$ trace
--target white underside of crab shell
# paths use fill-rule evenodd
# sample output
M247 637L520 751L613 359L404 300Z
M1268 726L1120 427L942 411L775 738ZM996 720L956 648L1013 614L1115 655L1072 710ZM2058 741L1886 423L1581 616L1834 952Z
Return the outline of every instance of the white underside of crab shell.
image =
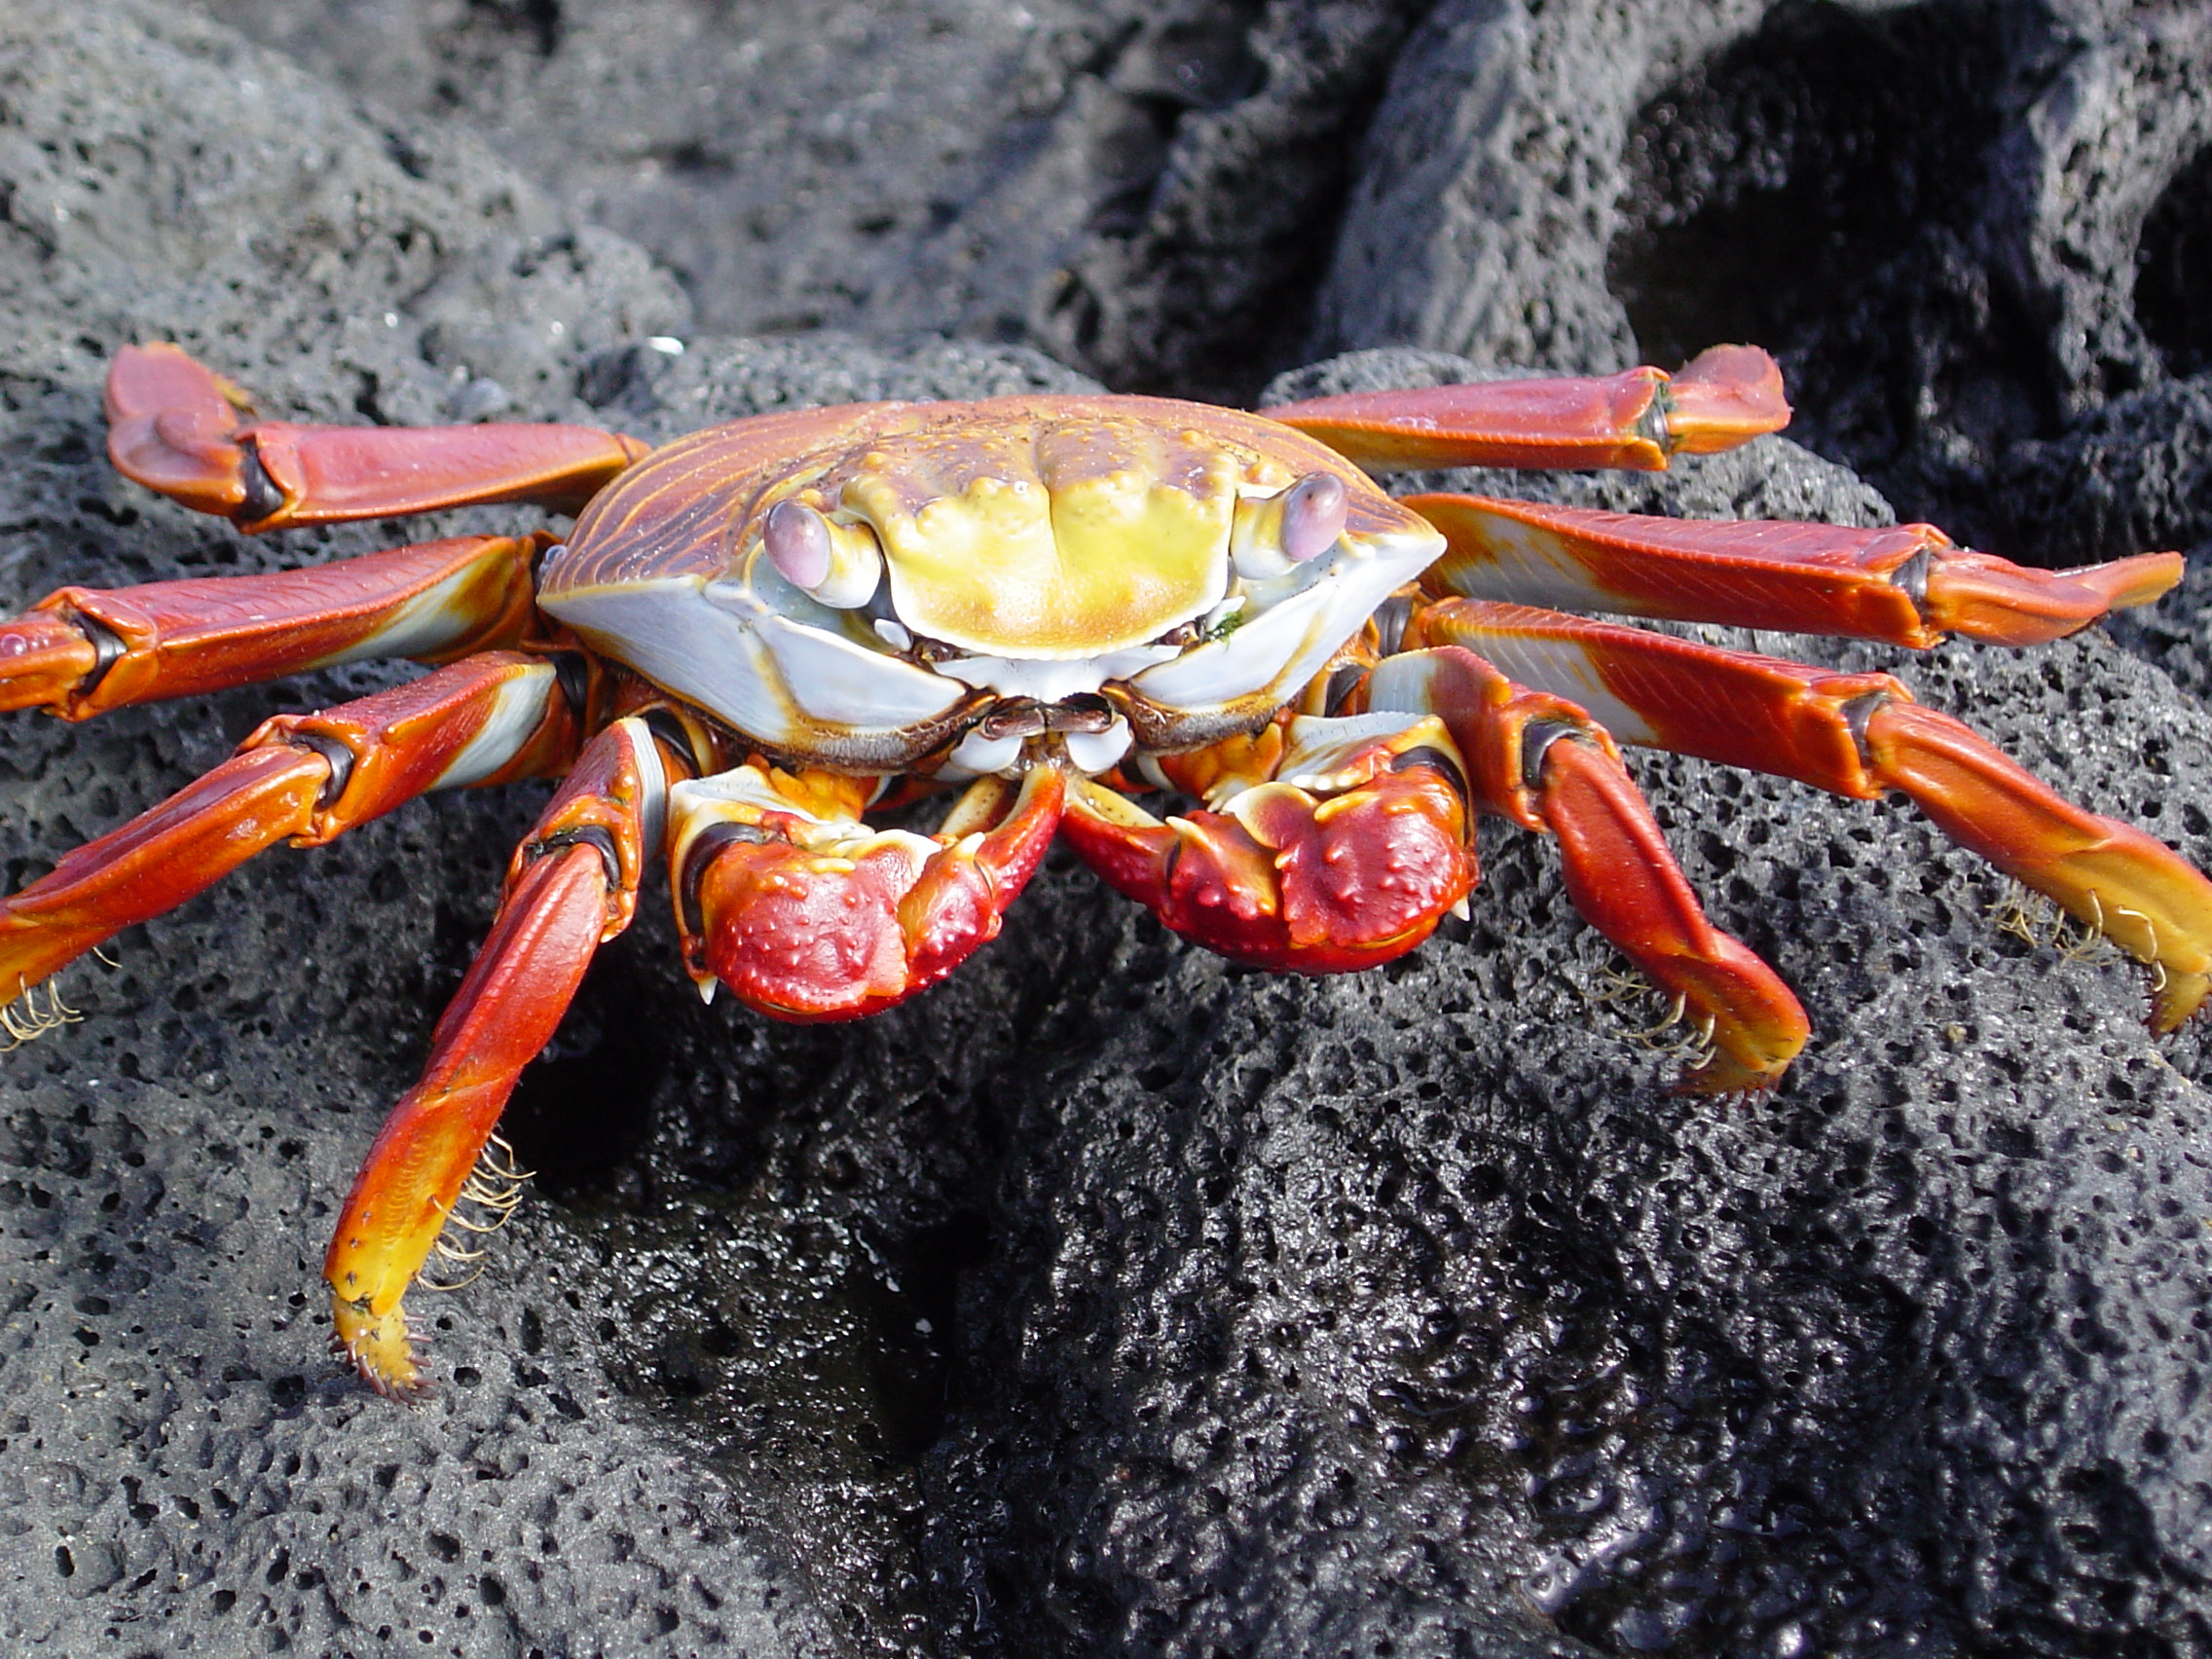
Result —
M1180 717L1287 703L1393 589L1413 578L1442 552L1442 537L1334 456L1285 429L1215 410L1199 414L1263 427L1273 455L1205 456L1202 429L1176 420L1152 443L1145 423L1191 406L1101 398L1082 401L1139 433L1106 458L1105 479L1067 476L1066 456L1101 453L1097 415L975 444L960 430L966 473L950 475L940 457L954 446L872 433L843 453L750 489L723 557L653 573L651 558L626 557L619 577L596 581L556 553L544 572L539 604L600 650L775 752L851 770L898 770L917 756L917 740L983 693L1051 704L1116 684ZM857 608L830 608L784 578L762 552L758 523L770 503L795 497L874 533L884 549L892 622ZM1231 521L1238 498L1278 493L1302 474L1297 461L1340 474L1361 503L1345 535L1322 555L1263 579L1239 578L1230 560ZM971 736L954 749L942 776L976 775L1014 764L1022 744ZM1070 758L1083 771L1106 770L1129 746L1127 725L1104 734L1068 734ZM925 664L899 648L920 634L960 650ZM1196 623L1204 637L1179 647L1152 643L1163 631ZM1019 401L1026 419L1042 400L997 400L964 409L983 416ZM1022 471L1022 444L1062 466Z

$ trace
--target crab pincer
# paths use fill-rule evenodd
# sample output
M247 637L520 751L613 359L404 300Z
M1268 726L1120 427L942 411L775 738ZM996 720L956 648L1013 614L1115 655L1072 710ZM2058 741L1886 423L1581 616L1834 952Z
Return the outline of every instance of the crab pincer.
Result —
M671 866L686 963L704 997L719 982L750 1007L792 1021L856 1018L894 1006L941 979L998 933L1003 915L1040 865L1061 818L1066 783L1054 765L1035 764L1017 786L992 776L971 785L935 836L861 823L858 781L818 772L801 779L751 764L672 792Z
M1475 885L1477 870L1465 802L1463 763L1441 720L1348 720L1295 718L1272 776L1247 784L1233 773L1213 780L1208 793L1218 806L1161 820L1097 785L1079 786L1063 830L1080 855L1109 885L1147 905L1170 929L1233 959L1272 970L1316 974L1351 971L1388 961L1419 944ZM1171 756L1161 769L1172 780L1176 770Z

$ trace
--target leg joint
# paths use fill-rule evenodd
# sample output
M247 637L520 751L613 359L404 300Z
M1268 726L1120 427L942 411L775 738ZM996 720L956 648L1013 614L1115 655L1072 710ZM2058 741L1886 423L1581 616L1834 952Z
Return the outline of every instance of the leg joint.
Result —
M1388 763L1391 773L1400 773L1415 767L1425 767L1441 774L1453 788L1462 802L1469 802L1472 797L1465 771L1456 757L1440 748L1425 744L1393 756Z
M682 867L671 874L682 906L680 920L694 936L704 931L701 890L706 871L723 848L736 843L759 845L775 843L783 838L756 826L723 820L704 826L682 852Z
M93 665L79 682L74 689L74 695L81 698L91 696L115 664L128 654L130 647L124 636L108 624L80 610L70 608L63 611L65 620L80 632L92 645L96 656Z
M1857 752L1861 765L1870 772L1878 771L1871 742L1871 722L1881 710L1895 700L1895 694L1889 688L1879 688L1845 699L1838 707Z
M1589 727L1581 723L1555 719L1539 718L1528 721L1521 731L1521 781L1524 788L1535 793L1541 790L1544 759L1552 745L1562 740L1573 740L1599 747Z
M287 737L289 745L321 755L329 764L329 776L316 794L315 807L317 812L327 810L342 797L350 780L357 761L355 752L340 739L326 734L296 730Z
M620 892L624 885L620 858L612 832L601 826L587 825L559 830L525 844L522 852L524 866L571 846L588 845L598 852L603 862L605 877L609 892Z
M281 512L287 504L285 493L273 477L261 459L251 433L240 438L241 457L238 472L244 497L231 514L233 521L242 529L250 529Z

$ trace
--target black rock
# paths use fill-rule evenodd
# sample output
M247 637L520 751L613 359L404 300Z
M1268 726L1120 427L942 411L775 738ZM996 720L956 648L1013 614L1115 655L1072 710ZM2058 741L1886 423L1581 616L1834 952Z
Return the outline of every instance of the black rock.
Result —
M2207 364L2205 251L2212 236L2212 108L2199 92L2212 66L2212 17L2112 0L2057 7L1945 0L1911 5L1746 4L1717 7L1445 0L1407 44L1371 129L1331 272L1317 299L1314 351L1400 344L1465 352L1480 361L1606 371L1638 358L1671 365L1714 341L1752 339L1781 354L1799 412L1799 440L1854 465L1914 516L1937 516L2019 558L2050 562L2068 551L2009 483L2018 446L2050 440L2105 401Z
M1308 298L1323 269L1355 141L1398 47L1423 8L1413 0L1026 0L815 1L735 9L718 0L636 0L619 6L389 0L373 7L302 7L283 0L213 0L208 9L293 58L394 109L463 120L587 217L631 237L682 276L704 330L756 335L832 326L894 342L927 330L1040 347L1124 389L1250 393L1298 348Z

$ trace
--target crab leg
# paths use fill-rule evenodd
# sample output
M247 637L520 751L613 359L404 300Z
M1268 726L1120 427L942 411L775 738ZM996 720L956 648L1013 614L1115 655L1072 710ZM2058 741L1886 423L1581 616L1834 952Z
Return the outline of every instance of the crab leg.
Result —
M42 706L76 720L113 708L218 690L367 658L405 657L436 663L520 641L533 620L531 566L552 537L541 535L472 536L401 547L302 571L160 582L114 590L63 587L38 602L25 615L0 622L0 711Z
M1038 763L1015 786L993 776L979 779L962 795L935 836L868 827L858 816L873 781L813 771L793 775L752 764L675 788L670 802L671 877L686 962L704 996L719 981L751 1008L794 1022L854 1018L888 1008L934 984L998 933L1001 917L1039 866L1061 818L1066 787L1058 767Z
M558 769L573 749L574 719L548 660L512 653L486 653L438 671L415 682L314 715L278 717L258 727L231 759L128 824L63 857L53 872L0 903L0 993L17 999L117 932L169 910L278 840L316 846L427 790L500 782ZM42 1023L37 1008L27 1004L18 1022Z
M1503 602L1879 640L1924 649L1953 631L1984 643L2031 646L2065 636L2117 608L2152 602L2180 581L2184 561L2177 553L2150 553L2058 573L2025 568L1958 546L1925 523L1877 530L1770 521L1714 522L1641 516L1452 494L1431 494L1404 501L1446 535L1450 550L1423 577L1431 591Z
M635 440L588 427L556 424L501 424L433 427L329 426L251 420L248 395L170 344L155 344L119 350L109 373L105 396L111 460L122 473L196 510L225 516L252 534L289 525L396 516L466 504L526 501L572 511L648 450Z
M1317 974L1353 971L1392 959L1419 944L1476 883L1464 792L1465 767L1444 723L1433 719L1386 715L1352 719L1298 718L1258 737L1155 762L1163 782L1206 797L1211 808L1162 821L1094 782L1077 784L1063 830L1080 855L1107 883L1150 907L1169 929L1233 959L1272 969Z
M1522 682L1578 696L1622 739L1802 781L1838 794L1867 799L1893 789L1906 794L1949 835L2156 970L2153 1028L2170 1032L2190 1017L2212 991L2212 882L2164 845L2138 830L2069 803L1961 722L1914 702L1904 684L1885 673L1843 674L1527 608L1461 600L1445 602L1419 612L1409 626L1408 644L1462 644L1494 660Z
M597 947L629 926L645 866L658 851L669 773L682 774L683 758L661 748L641 718L613 723L590 742L513 860L500 908L490 934L433 1034L432 1051L422 1079L393 1108L356 1178L328 1249L323 1274L332 1287L335 1339L371 1384L387 1395L412 1393L423 1382L401 1302L451 1223L479 1233L502 1220L512 1196L471 1178L521 1071L549 1043ZM456 1211L466 1200L495 1218L488 1224Z
M1771 1088L1805 1042L1810 1027L1799 1002L1770 967L1741 942L1710 923L1608 735L1575 703L1517 684L1470 649L1449 646L1394 654L1377 666L1366 684L1371 707L1441 716L1466 759L1471 797L1478 807L1557 838L1567 889L1578 911L1641 970L1706 1040L1707 1051L1677 1086L1689 1092L1731 1092Z
M1301 429L1361 464L1386 469L1485 465L1523 468L1611 468L1662 471L1673 455L1719 452L1785 425L1789 414L1778 367L1766 352L1747 346L1709 349L1674 376L1643 366L1609 377L1507 381L1336 395L1263 410L1265 417Z

